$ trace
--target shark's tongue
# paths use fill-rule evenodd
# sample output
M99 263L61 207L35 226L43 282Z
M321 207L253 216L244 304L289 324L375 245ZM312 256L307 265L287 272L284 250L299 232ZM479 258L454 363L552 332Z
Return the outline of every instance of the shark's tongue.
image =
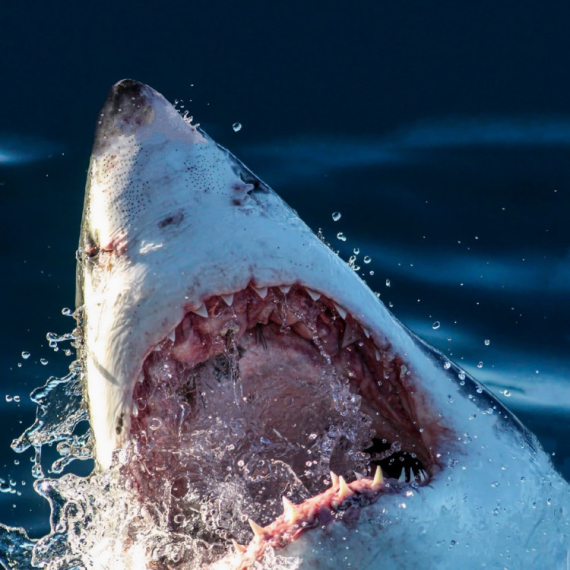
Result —
M282 496L297 504L324 491L331 485L330 470L351 481L357 473L368 473L370 458L364 451L372 442L371 418L360 410L361 397L355 394L356 388L349 380L347 371L336 366L330 354L320 345L331 340L317 334L316 321L322 309L304 295L262 299L250 289L236 295L230 306L223 302L209 305L208 318L189 312L175 332L175 340L167 339L149 355L145 364L143 380L135 388L134 401L137 412L130 422L135 455L128 468L143 498L155 504L170 504L169 521L174 531L197 533L207 539L249 541L251 534L248 518L267 526L283 512ZM338 351L341 345L336 337L334 351Z

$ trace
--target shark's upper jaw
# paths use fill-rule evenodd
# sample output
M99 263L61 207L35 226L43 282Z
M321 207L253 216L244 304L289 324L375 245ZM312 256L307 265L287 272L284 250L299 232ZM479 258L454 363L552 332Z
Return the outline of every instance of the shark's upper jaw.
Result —
M283 201L228 152L184 120L160 94L137 82L126 80L113 86L99 119L88 180L78 266L78 304L83 305L83 357L98 464L105 469L112 464L114 450L131 444L135 458L126 469L143 495L168 502L173 530L202 533L204 538L248 540L243 519L230 528L213 522L198 530L188 514L204 496L220 495L232 485L248 498L239 508L270 529L262 531L246 555L257 557L260 543L291 540L302 529L328 517L339 518L376 500L381 493L398 489L397 480L422 484L437 472L436 452L445 447L451 432L436 404L437 392L423 389L433 380L422 365L434 366L350 267L316 237ZM287 507L280 519L282 494L304 505L296 510ZM284 471L264 473L258 462L279 462ZM388 485L373 479L376 465L382 465ZM166 501L160 472L171 474ZM328 475L330 469L344 477L342 481Z

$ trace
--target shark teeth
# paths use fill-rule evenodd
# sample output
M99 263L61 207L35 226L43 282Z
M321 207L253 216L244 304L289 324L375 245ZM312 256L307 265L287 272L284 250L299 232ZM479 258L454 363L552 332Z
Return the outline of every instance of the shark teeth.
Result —
M347 313L347 311L336 303L334 303L334 305L337 311L338 312L342 319L346 319Z
M248 521L251 528L256 538L260 539L264 538L266 534L265 529L256 523L251 519L248 520Z
M335 473L331 471L330 473L331 481L331 487L335 487L339 485L339 478Z
M282 500L284 511L284 516L286 520L289 524L294 524L298 519L298 514L294 504L283 495Z
M289 293L291 289L291 286L279 286L280 291L285 295Z
M235 549L238 553L245 553L247 550L246 546L240 544L234 539L232 539L232 543Z
M222 299L225 303L228 306L232 306L234 299L234 294L224 294L220 295Z
M193 309L190 310L194 313L204 318L208 318L209 316L208 311L204 303L197 308Z
M317 301L321 296L321 294L308 288L305 289L313 301Z
M375 473L372 485L372 488L375 489L379 487L383 484L384 480L382 470L380 466L378 465Z
M400 476L398 480L398 482L405 483L406 481L406 475L405 468L402 468L402 470Z
M268 288L266 287L259 288L255 287L252 287L259 297L263 299L267 296Z
M332 484L321 496L308 499L299 504L294 504L286 496L282 496L283 514L267 526L262 527L252 520L248 521L254 534L253 538L249 544L243 545L232 539L232 543L238 558L238 565L231 567L240 568L251 568L253 562L260 559L263 555L267 546L282 547L289 543L305 528L312 528L316 524L327 524L335 518L335 513L342 513L349 507L360 508L369 504L371 490L377 496L384 481L381 467L377 466L373 480L366 476L357 477L357 482L347 483L345 479L331 471L330 475ZM363 506L359 501L362 495L366 498ZM347 499L351 502L343 505Z
M338 497L341 502L348 498L355 494L348 485L345 480L341 475L339 478L339 484Z
M175 340L175 329L172 329L168 335L167 334L167 338L173 342L174 344Z

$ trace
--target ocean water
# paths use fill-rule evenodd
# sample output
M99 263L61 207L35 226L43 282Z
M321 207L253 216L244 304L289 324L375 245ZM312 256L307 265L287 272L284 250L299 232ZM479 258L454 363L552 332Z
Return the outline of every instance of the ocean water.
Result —
M74 307L75 262L86 172L95 120L110 85L126 76L146 82L174 101L277 191L313 229L318 230L353 264L398 318L488 386L535 433L565 478L570 481L570 223L570 108L566 70L570 56L567 37L570 8L554 2L532 6L486 0L470 6L444 1L438 11L394 3L363 2L358 11L328 2L325 9L252 2L251 7L204 5L182 14L178 7L125 3L109 11L101 4L56 10L48 3L28 8L25 2L6 5L0 25L0 49L3 54L0 133L0 260L2 264L0 354L0 523L23 527L35 538L49 529L49 505L33 490L32 453L15 454L9 444L34 422L35 408L28 395L51 376L64 376L74 356L49 348L47 333L70 333L75 322L61 310ZM89 473L93 463L74 461L64 472ZM43 449L46 464L57 456L54 448Z

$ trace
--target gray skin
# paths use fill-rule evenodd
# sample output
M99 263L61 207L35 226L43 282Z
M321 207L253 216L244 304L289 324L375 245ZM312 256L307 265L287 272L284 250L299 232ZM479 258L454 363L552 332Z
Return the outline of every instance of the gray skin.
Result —
M147 354L179 323L188 308L198 310L210 295L238 292L252 282L259 288L299 283L330 298L354 316L379 343L388 342L404 359L413 379L417 417L424 440L436 457L429 485L417 489L401 484L398 493L382 495L376 503L362 509L358 522L350 527L339 521L306 532L277 554L297 560L299 568L354 568L363 569L406 568L566 568L570 544L568 510L570 503L569 488L531 433L486 389L400 323L347 265L325 246L266 184L198 129L186 123L161 95L140 83L126 79L113 87L99 119L88 180L80 246L84 253L78 265L78 305L84 306L84 363L99 469L109 469L113 450L128 442L132 390ZM233 567L230 554L221 567Z

